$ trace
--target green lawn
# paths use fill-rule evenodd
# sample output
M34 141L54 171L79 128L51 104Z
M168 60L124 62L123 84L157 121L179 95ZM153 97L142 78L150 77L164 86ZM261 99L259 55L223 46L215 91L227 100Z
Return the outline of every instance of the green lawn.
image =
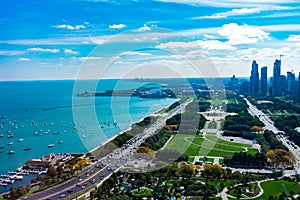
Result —
M248 147L248 152L253 155L257 153L257 149L251 148L251 145L232 142L222 140L216 137L214 133L207 133L206 136L207 140L200 136L187 135L179 134L175 135L172 139L168 144L166 148L170 149L174 149L189 156L221 156L221 157L233 155L236 152L240 152L245 151L244 147Z
M237 191L240 190L242 195L241 197L243 198L254 197L258 195L260 191L259 187L258 187L257 183L251 183L253 184L248 184L245 186L239 186L234 188L230 190L229 191L228 193L232 196L237 197L238 195ZM250 189L252 189L252 191L249 190ZM248 189L248 191L246 190L247 189ZM244 192L243 190L244 188Z
M261 185L264 191L263 195L261 197L254 199L257 200L268 200L268 197L272 195L274 196L279 195L282 193L286 195L292 196L291 195L291 191L294 191L294 194L296 194L299 192L299 188L297 184L293 182L291 182L284 180L277 180L273 181L270 181L261 183Z
M218 105L222 105L224 101L225 100L210 100L208 101L212 103L210 104L217 106Z
M212 162L213 164L214 160L213 158L212 158L206 158L206 161ZM205 158L203 157L204 158L200 158L200 161L205 162Z
M152 189L145 187L142 188L142 190L141 188L139 192L137 189L131 191L131 192L133 196L142 197L151 197L152 195Z

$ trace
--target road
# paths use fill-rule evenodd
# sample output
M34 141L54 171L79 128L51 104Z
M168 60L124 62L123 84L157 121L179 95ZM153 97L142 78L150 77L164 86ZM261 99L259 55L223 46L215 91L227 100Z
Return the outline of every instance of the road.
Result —
M249 107L248 111L249 111L250 114L257 117L263 122L265 126L262 128L267 129L273 131L276 135L277 139L281 141L288 149L288 150L292 152L295 157L296 161L296 165L294 166L295 170L295 173L299 173L300 171L300 151L299 147L289 140L288 139L288 138L283 131L279 131L274 125L274 122L260 110L256 107L251 104L245 97L244 99L247 103Z
M39 192L28 197L25 197L21 199L34 200L38 199L41 200L52 200L63 199L72 196L93 185L100 184L103 180L121 167L125 166L129 163L135 162L135 159L133 155L136 150L149 136L153 135L165 125L167 120L175 115L184 111L185 107L193 101L193 99L188 99L183 103L179 106L170 111L169 113L161 118L156 122L146 129L141 133L137 135L120 148L115 150L95 163L83 174L79 176L68 181L53 187L44 191Z

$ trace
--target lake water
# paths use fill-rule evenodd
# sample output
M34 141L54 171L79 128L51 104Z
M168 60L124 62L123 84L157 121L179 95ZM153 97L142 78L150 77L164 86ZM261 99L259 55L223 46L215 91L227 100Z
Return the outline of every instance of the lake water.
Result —
M79 81L66 80L62 81L18 81L0 82L0 146L2 146L0 174L4 174L17 168L23 165L25 161L34 158L39 158L44 155L52 153L86 152L98 146L106 140L127 129L134 123L140 120L148 115L165 107L176 101L176 99L156 99L133 97L77 97L75 94L87 91L92 92L100 92L109 89L129 89L136 88L144 84L140 81L136 82L127 80L103 80L99 82L91 81ZM24 151L24 147L30 147L32 150ZM14 151L14 154L8 154L8 151ZM49 149L48 144L55 145ZM8 139L9 135L14 136ZM9 145L10 141L14 144Z

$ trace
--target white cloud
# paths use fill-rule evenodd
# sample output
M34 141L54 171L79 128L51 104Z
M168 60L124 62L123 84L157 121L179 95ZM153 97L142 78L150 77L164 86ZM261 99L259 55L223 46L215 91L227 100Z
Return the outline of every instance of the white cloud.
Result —
M222 42L218 40L207 40L203 41L198 41L198 43L203 49L210 50L236 50L237 48L225 42Z
M285 0L280 2L277 0L250 0L252 1L246 0L198 0L157 0L155 1L170 2L183 4L187 4L195 6L207 5L210 6L215 7L234 8L248 7L249 8L265 6L266 7L274 6L279 3L284 4L293 3L298 3L298 0Z
M70 49L64 49L64 53L71 54L77 54L79 53Z
M124 24L112 24L114 25L109 25L109 28L112 29L121 29L126 27L126 25Z
M76 30L83 29L87 27L83 25L76 25L74 26L66 24L60 24L62 25L52 26L55 28L61 29Z
M231 24L225 24L223 25L221 30L217 32L222 36L226 37L228 39L228 43L232 45L247 44L251 44L256 43L260 41L268 40L270 39L269 34L257 27L249 26L245 24L240 26L238 24L234 23L229 23Z
M152 55L152 54L144 52L130 51L128 51L121 54L122 55L133 55L144 56L148 56Z
M203 36L207 39L214 39L216 37L214 35L208 34L203 34Z
M105 40L105 39L97 37L90 38L90 40L95 44L100 45L104 44Z
M91 56L87 57L83 57L77 58L81 61L83 62L94 61L101 60L104 58L102 57L96 57Z
M89 25L87 24L91 24L89 22L85 21L84 24Z
M287 40L287 41L294 42L300 42L300 35L290 35Z
M167 49L179 49L196 48L200 49L202 48L208 50L236 50L236 47L232 46L229 44L225 42L222 42L218 40L207 40L201 41L203 40L197 40L199 41L185 42L173 42L163 43L156 46L156 48Z
M0 55L9 56L21 55L27 53L25 51L19 50L0 50Z
M152 29L145 24L137 30L140 32L149 31Z
M22 57L17 60L19 61L30 61L32 59L26 58L24 58Z
M242 8L240 9L234 9L230 11L218 13L208 16L202 16L192 18L194 19L213 19L226 18L232 16L236 16L247 15L256 13L260 13L262 11L258 8Z
M39 52L45 52L54 53L58 53L61 51L58 49L51 49L45 48L47 49L36 47L27 49L28 51Z
M156 46L155 47L155 48L164 49L170 49L183 48L181 49L190 48L198 48L196 47L200 48L199 44L196 43L198 42L193 41L191 42L172 42L162 43Z

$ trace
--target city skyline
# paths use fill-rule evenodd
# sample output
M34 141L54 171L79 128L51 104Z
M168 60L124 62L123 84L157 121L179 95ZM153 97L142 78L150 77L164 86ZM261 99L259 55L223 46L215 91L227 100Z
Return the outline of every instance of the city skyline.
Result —
M0 63L1 69L0 80L25 80L76 79L80 69L88 64L102 65L105 58L115 58L111 70L106 73L105 78L118 78L137 67L142 67L141 75L156 65L175 68L180 76L187 77L197 76L186 65L185 60L202 60L201 56L205 55L206 67L201 65L200 70L205 77L229 77L233 74L239 77L248 77L250 65L253 59L262 66L268 66L267 74L272 74L271 64L283 54L281 71L299 71L300 55L300 3L295 0L290 0L279 3L273 0L255 1L251 2L231 0L199 1L192 0L184 1L171 0L141 1L124 1L80 0L28 1L22 0L17 2L5 0L0 3L2 11L0 15ZM177 77L171 73L150 73L148 77ZM215 68L215 72L211 73L207 72L205 68ZM139 76L138 73L129 77Z

